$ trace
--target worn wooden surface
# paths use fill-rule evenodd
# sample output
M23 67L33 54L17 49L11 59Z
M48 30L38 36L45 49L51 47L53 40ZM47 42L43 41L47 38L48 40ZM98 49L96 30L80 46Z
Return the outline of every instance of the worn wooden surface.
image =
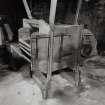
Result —
M72 55L73 56L76 54L74 53L80 46L79 47L80 43L81 28L82 30L81 26L77 25L79 26L70 26L66 27L66 26L55 29L54 33L55 35L54 39L53 56L54 64L55 68L59 69L59 68L60 66L60 70L62 65L63 65L67 67L68 65L70 68L70 64L69 64L71 60L73 61ZM47 67L48 54L49 39L48 37L46 38L46 36L48 36L49 35L44 35L45 37L44 39L43 36L43 35L36 34L38 33L34 33L31 35L35 38L31 39L33 40L32 47L33 57L37 55L35 53L36 49L37 49L38 54L38 56L39 66L43 66L38 68L42 69L44 70L40 70L45 72L47 70L46 66ZM37 48L36 48L36 42L33 41L36 41L37 39ZM60 34L61 36L56 37L56 35L59 35ZM65 35L63 36L64 33L68 35L67 36ZM36 60L35 57L34 60ZM65 27L67 28L64 28Z

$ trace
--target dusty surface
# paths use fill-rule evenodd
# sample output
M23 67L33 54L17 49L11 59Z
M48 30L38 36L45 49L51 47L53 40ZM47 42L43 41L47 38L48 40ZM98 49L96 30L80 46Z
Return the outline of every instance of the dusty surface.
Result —
M3 69L1 69L0 72L0 105L105 105L105 81L103 77L103 81L100 81L96 79L92 78L88 78L86 79L86 83L88 87L80 86L80 88L76 88L74 85L74 80L73 82L72 76L70 76L71 80L69 82L62 78L61 79L61 75L55 75L52 79L52 86L51 84L52 89L51 90L53 94L53 97L49 99L45 100L42 99L42 95L40 90L36 83L31 79L27 77L28 78L22 76L21 72L11 72L7 70ZM104 68L103 71L104 73Z
M37 85L32 82L34 81L30 80L24 80L21 76L20 74L16 74L14 73L5 78L5 80L3 80L0 84L0 105L37 105L37 101L38 102L42 99L41 92Z

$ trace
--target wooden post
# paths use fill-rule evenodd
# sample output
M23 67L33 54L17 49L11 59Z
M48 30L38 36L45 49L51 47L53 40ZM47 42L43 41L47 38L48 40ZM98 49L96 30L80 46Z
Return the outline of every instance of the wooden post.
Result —
M44 98L47 98L48 96L48 92L50 88L51 78L53 66L53 44L54 38L53 40L54 32L54 26L55 18L56 10L57 0L51 0L50 11L49 21L50 27L50 34L49 32L50 36L50 41L49 45L50 43L49 50L49 57L48 66L47 79L45 90Z

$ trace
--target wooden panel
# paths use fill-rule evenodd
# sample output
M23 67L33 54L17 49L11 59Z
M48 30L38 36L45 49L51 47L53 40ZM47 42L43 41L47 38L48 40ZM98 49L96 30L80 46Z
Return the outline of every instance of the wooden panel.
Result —
M80 43L80 37L82 29L82 26L76 25L74 26L61 26L55 27L58 29L55 29L54 43L53 54L54 63L53 64L53 71L58 70L56 69L61 69L61 67L73 66L73 63L71 59L73 59L72 56L73 55L75 55L75 49L76 51L79 47ZM39 33L34 33L32 34L33 40L37 40L36 39L37 36L38 44L38 52L39 68L42 72L46 72L47 68L48 54L48 49L49 39L49 35L39 35ZM60 51L61 37L62 36L63 38L62 51ZM36 48L35 47L35 42L34 44L33 42L32 47L33 52L34 52ZM72 63L70 66L70 62ZM59 35L58 37L56 36ZM60 57L61 55L61 59Z

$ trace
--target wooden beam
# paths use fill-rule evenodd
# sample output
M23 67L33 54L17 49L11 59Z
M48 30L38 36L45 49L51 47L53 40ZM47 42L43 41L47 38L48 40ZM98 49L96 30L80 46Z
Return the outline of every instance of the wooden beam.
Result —
M23 39L19 39L19 42L24 45L28 47L27 48L31 49L30 45L26 43Z
M13 41L13 37L14 35L11 29L9 24L4 24L4 27L6 32L8 36L8 40L10 41Z
M31 12L29 8L28 4L26 0L22 0L27 14L28 18L31 19L33 18L31 14Z
M3 35L4 37L2 27L0 27L0 46L3 45Z
M78 20L80 12L80 11L82 4L82 0L79 0L78 2L77 9L75 17L75 23L73 24L78 24Z
M27 23L29 26L30 26L39 28L40 20L34 19L23 19L23 26L24 28Z
M49 93L51 92L49 92L50 88L51 78L52 74L53 64L53 47L54 37L53 39L54 33L54 28L55 16L56 12L57 0L51 0L50 11L49 21L50 27L50 37L49 50L49 60L48 65L47 78L45 90L44 98L47 98Z
M30 59L27 58L27 57L22 54L19 48L13 45L10 45L11 49L11 52L14 53L18 54L19 56L23 58L30 63Z
M50 26L51 24L54 25L55 20L56 8L57 4L57 0L51 0L50 11L49 22Z

